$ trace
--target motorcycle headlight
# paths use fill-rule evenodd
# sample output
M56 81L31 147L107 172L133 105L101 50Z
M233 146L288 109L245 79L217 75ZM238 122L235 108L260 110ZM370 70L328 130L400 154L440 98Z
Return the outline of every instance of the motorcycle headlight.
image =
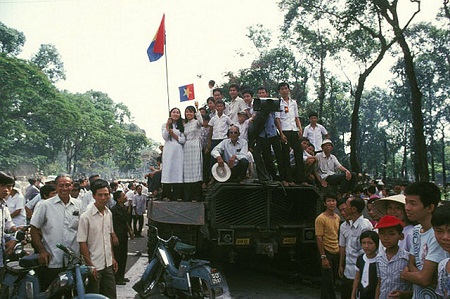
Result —
M69 280L68 275L67 277L66 273L63 273L59 274L59 281L60 287L64 287L68 284Z
M19 256L20 256L23 250L23 246L21 245L16 245L14 249L14 255Z

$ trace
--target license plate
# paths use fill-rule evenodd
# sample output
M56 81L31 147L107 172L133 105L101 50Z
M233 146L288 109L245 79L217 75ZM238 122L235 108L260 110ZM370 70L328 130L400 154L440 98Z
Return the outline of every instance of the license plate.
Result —
M250 239L248 238L237 238L235 241L235 245L250 245Z
M218 272L214 273L211 273L211 280L212 284L216 285L221 283L222 279L220 273L216 273Z
M283 237L282 244L285 245L289 245L296 244L296 237L285 237L284 239Z

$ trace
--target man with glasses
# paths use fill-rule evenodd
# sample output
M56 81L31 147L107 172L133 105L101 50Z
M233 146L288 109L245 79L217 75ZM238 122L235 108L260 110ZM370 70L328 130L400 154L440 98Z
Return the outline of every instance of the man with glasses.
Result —
M76 239L80 215L82 208L82 202L77 199L71 198L70 193L73 183L72 178L66 174L62 174L55 179L57 195L44 201L40 201L36 206L31 221L31 233L33 246L39 254L39 262L43 267L39 267L38 275L41 286L41 290L45 290L64 268L64 264L63 251L57 248L56 244L60 243L70 248L77 253L79 252L79 245Z
M239 138L240 132L237 126L232 125L229 129L227 133L228 138L225 139L218 144L211 152L211 156L217 159L218 167L223 167L225 160L231 171L230 180L240 182L245 178L249 163L248 158L248 144L246 140Z

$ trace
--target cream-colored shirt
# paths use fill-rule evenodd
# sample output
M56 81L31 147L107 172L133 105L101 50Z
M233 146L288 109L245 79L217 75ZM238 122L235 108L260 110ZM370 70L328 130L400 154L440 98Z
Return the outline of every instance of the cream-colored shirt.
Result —
M79 242L86 242L89 250L90 259L97 270L102 270L112 265L112 257L111 234L113 233L112 212L106 207L102 215L95 205L93 205L81 216L78 229L77 240Z
M63 259L63 251L57 248L56 245L58 243L62 244L72 249L75 253L79 253L79 245L76 240L78 225L82 208L82 204L80 200L72 198L71 197L67 205L57 196L39 202L39 203L35 208L31 219L30 224L41 230L44 248L51 256L48 268L61 268L64 266Z
M238 96L236 99L232 100L231 101L228 105L226 109L225 114L229 116L233 123L238 123L238 112L245 111L247 108L247 106L244 100Z

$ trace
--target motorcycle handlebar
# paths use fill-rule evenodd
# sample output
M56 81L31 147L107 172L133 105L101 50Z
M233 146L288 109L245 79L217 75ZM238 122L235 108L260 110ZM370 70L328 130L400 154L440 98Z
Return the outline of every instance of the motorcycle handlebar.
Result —
M173 241L181 241L181 239L176 236L172 236L168 239L167 240L160 237L159 234L158 228L155 226L154 226L147 224L151 229L155 230L157 239L162 242L166 244L168 244L172 242Z
M56 247L60 249L65 253L69 255L73 255L71 256L75 255L73 251L64 245L59 243L55 245L57 246Z

